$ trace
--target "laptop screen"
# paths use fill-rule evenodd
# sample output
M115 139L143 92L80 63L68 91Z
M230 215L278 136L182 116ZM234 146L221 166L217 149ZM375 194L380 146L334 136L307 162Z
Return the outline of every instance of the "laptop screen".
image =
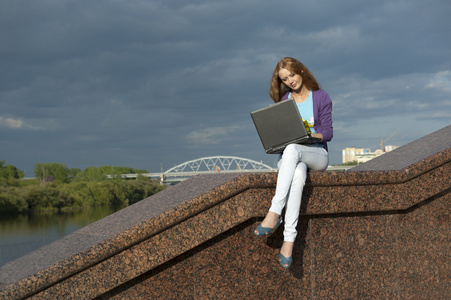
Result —
M271 105L250 113L264 148L268 152L269 149L285 144L291 143L294 141L300 140L308 138L308 135L295 102L293 99L289 99Z

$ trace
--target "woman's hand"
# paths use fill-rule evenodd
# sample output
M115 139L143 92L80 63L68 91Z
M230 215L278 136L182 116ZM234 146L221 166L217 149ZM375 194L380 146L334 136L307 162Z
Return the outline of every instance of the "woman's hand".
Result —
M316 133L314 134L309 134L313 137L318 138L320 138L322 142L323 138L323 135L320 133Z

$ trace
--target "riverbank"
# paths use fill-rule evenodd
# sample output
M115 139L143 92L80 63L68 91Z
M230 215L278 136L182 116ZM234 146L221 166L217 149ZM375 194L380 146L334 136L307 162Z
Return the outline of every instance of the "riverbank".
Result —
M166 188L145 178L135 180L109 179L101 181L87 181L61 182L57 181L47 182L28 182L24 185L22 181L17 181L17 184L0 185L0 215L4 214L31 213L50 210L63 211L86 207L106 206L123 207L135 203Z

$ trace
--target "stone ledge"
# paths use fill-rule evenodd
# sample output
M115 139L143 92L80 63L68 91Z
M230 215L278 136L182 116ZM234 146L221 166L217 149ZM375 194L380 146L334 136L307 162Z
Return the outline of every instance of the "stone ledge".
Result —
M3 285L0 299L19 299L33 295L59 297L68 292L73 293L70 297L97 296L159 265L252 218L264 216L276 183L276 173L258 173L237 175L206 175L193 178L84 228L48 246L0 268L0 278ZM450 185L449 181L451 152L448 148L401 170L389 171L311 172L305 189L304 216L335 214L346 214L384 212L407 210L442 193L449 193ZM157 248L156 252L149 255L148 247ZM79 285L84 289L75 291L70 288ZM103 283L102 289L97 288L99 281ZM86 242L79 246L81 240Z
M406 168L438 153L450 148L451 146L451 125L448 126L420 138L414 141L382 155L362 164L350 169L350 171L381 171L398 170Z

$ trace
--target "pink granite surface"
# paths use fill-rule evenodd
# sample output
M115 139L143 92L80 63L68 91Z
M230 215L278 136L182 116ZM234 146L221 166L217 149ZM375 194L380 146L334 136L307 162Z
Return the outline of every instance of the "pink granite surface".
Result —
M252 232L269 207L276 183L276 173L230 175L224 174L197 176L78 231L64 239L0 268L0 299L108 299L141 299L168 298L173 299L248 298L311 299L451 299L451 282L450 251L451 241L450 200L451 148L449 147L399 170L381 171L327 172L311 172L304 193L293 264L289 271L281 268L276 258L282 242L282 229L269 237L255 237Z

